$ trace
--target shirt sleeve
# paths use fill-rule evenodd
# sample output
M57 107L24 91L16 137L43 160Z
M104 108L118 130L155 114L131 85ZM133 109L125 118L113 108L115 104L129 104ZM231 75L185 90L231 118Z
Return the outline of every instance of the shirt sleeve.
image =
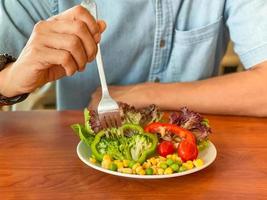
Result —
M234 44L234 48L245 68L247 69L267 60L267 20L266 16L267 6L267 0L227 0L225 6L226 25L228 26L229 31L231 39Z
M0 53L7 53L15 57L19 57L18 56L25 45L27 41L31 34L32 30L34 26L38 21L46 19L58 12L57 5L57 0L0 0Z

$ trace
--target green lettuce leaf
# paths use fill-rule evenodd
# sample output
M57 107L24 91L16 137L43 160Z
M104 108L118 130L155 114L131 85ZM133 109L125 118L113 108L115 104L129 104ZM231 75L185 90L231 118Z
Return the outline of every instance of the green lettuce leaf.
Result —
M71 127L72 129L80 139L82 141L88 146L90 147L90 146L94 139L94 135L93 135L89 133L88 132L85 127L84 125L78 124L73 124Z

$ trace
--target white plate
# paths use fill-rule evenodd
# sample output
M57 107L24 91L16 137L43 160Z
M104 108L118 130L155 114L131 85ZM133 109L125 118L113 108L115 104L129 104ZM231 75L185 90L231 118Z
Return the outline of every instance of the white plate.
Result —
M209 147L204 150L205 151L200 152L198 157L202 159L204 161L204 165L202 167L196 168L179 173L176 173L168 175L144 175L126 174L109 170L103 168L98 164L90 162L89 159L91 155L91 151L89 147L88 147L82 142L80 142L77 147L77 153L82 162L83 162L87 165L97 170L110 174L117 176L128 177L128 178L149 179L155 179L168 178L182 176L196 172L201 170L209 166L215 159L217 155L217 151L213 143L209 141Z

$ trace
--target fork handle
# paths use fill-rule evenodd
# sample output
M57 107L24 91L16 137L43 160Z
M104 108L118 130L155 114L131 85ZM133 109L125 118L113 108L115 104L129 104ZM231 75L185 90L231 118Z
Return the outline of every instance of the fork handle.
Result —
M102 57L101 52L100 45L98 42L97 46L98 50L96 57L96 61L98 69L98 71L100 79L102 90L102 98L110 95L109 94L109 93L106 81L103 65ZM96 20L98 19L97 5L96 5L95 1L91 0L83 0L81 4L84 7L93 15Z
M106 80L105 76L105 72L104 71L102 57L101 52L100 45L98 42L97 46L98 50L96 57L96 61L98 69L98 71L100 79L102 90L102 95L103 97L109 95L109 93Z

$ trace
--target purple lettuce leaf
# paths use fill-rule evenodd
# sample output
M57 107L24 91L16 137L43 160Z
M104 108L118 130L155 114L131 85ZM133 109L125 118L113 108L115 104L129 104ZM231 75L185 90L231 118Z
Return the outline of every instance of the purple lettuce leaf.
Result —
M184 128L190 131L196 136L198 142L199 141L204 140L208 138L208 137L211 132L211 130L208 122L206 118L205 120L200 114L189 110L188 108L184 107L180 109L179 112L173 112L170 116L170 123L175 124Z

